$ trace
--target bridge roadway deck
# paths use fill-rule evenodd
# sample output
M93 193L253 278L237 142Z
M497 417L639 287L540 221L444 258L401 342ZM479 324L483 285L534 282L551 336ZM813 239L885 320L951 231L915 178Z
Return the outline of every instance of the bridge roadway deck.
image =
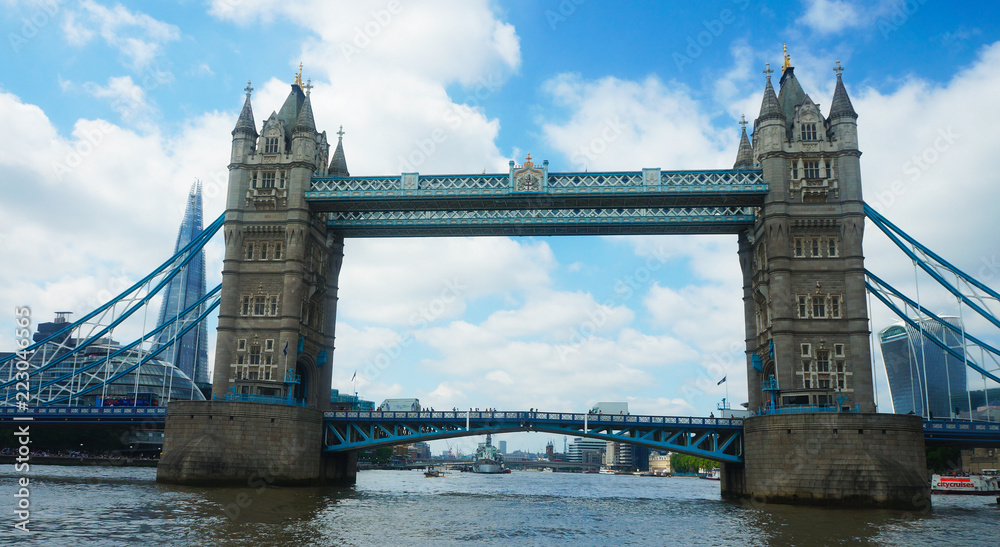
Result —
M663 439L676 443L684 442L682 432L687 431L689 440L695 434L718 431L730 445L739 444L726 433L735 431L742 435L742 420L721 418L601 415L574 413L516 412L428 412L378 412L326 411L324 415L326 451L338 451L368 448L393 444L513 431L535 431L596 438L659 447ZM41 406L20 410L16 407L0 407L0 424L10 425L35 423L56 425L144 423L150 426L160 426L165 422L167 407L115 407ZM1000 448L1000 423L950 420L924 420L925 443L929 446ZM663 436L669 431L680 432L677 437ZM685 446L663 449L681 451Z
M380 177L314 177L305 197L314 210L326 213L328 229L350 237L451 236L477 235L590 235L672 233L736 233L753 224L755 208L761 205L768 191L760 170L662 171L654 169L632 172L583 173L538 173L541 183L527 190L517 185L515 170L510 173L424 176L414 173ZM254 192L277 193L281 189L258 189Z

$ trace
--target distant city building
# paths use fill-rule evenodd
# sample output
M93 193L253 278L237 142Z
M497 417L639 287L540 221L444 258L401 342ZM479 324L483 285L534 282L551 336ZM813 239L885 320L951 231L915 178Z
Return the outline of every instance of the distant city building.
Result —
M499 442L498 440L498 448L500 452L500 453L505 454L507 453L507 441L500 440Z
M587 458L589 455L591 460L594 460L596 454L596 460L590 463L602 463L602 458L606 445L605 441L593 439L576 437L568 446L566 456L566 461L576 463L588 463Z
M671 453L658 453L654 452L649 454L648 459L648 470L658 475L664 475L673 473L670 461Z
M628 443L623 443L611 441L606 441L606 446L604 460L605 465L616 470L629 470L634 467L633 456L633 445Z
M936 321L927 319L921 322L922 330L901 324L889 326L878 334L895 413L925 415L925 402L932 416L943 418L952 417L957 407L960 413L969 411L969 394L967 388L966 366L963 360L948 354L927 336L931 334L961 355L965 354L961 336ZM956 317L941 317L949 323L961 329L961 320Z
M204 250L198 252L184 270L172 279L164 291L157 328L205 296L206 288ZM171 362L186 375L207 390L210 384L208 373L207 342L207 327L203 320L198 326L187 332L181 339L179 343L161 353L160 357ZM195 182L191 187L183 219L179 229L174 251L176 253L200 235L203 229L202 196L201 182ZM167 341L184 326L175 324L163 331L158 338L158 343Z

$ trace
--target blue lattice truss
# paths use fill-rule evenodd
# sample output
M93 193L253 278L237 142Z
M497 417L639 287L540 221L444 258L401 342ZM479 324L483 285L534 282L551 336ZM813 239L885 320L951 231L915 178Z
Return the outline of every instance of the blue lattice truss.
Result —
M866 272L866 287L869 293L882 303L906 324L946 353L992 381L1000 383L1000 349L986 341L966 331L964 325L955 325L936 314L871 272ZM914 239L866 204L865 211L868 219L888 237L913 262L914 266L924 271L939 285L952 294L961 305L970 309L995 327L1000 328L1000 321L995 310L1000 308L1000 294L955 266ZM962 340L965 347L960 351L948 344L931 331L924 328L913 316L933 320ZM983 359L990 362L976 362L966 349L976 346L982 350Z
M90 313L42 340L0 359L0 402L0 407L57 405L71 405L82 396L102 389L172 348L174 343L214 312L220 303L221 285L209 290L205 296L183 310L179 311L157 328L150 330L130 343L110 349L107 342L118 328L124 327L131 317L134 325L146 315L156 296L178 275L184 275L189 264L223 225L225 216L220 216L187 245L145 277ZM31 386L26 400L19 384ZM161 332L171 332L169 339L157 340ZM68 363L73 364L70 372L64 372Z
M329 411L324 413L324 451L331 452L364 450L391 445L478 435L523 431L541 432L627 443L663 450L682 453L724 462L737 463L743 461L742 420L693 417L678 417L535 412L429 412Z
M306 198L313 209L326 212L329 230L351 237L452 236L479 235L593 235L675 233L736 233L753 225L755 208L761 205L768 189L759 170L665 171L646 169L636 172L582 173L542 173L542 183L528 190L517 187L517 170L511 165L511 172L498 174L421 176L415 173L385 177L313 178Z

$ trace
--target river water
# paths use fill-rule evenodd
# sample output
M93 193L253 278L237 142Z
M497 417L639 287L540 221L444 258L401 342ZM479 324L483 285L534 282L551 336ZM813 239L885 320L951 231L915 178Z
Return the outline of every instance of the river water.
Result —
M30 473L30 535L13 529L15 478L12 465L0 468L1 545L253 545L257 546L478 545L993 545L1000 545L1000 511L993 496L933 496L933 509L923 513L802 507L731 502L721 499L718 482L696 479L550 473L524 471L501 476L451 472L440 478L426 478L420 471L362 471L355 486L348 488L197 488L156 484L154 468L32 466Z

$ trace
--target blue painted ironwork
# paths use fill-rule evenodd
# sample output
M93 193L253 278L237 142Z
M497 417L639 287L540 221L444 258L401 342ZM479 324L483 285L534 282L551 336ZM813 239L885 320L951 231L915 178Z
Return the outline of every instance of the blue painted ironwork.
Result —
M102 344L118 326L145 306L149 305L158 292L165 288L173 278L180 274L199 253L206 243L223 225L225 217L221 216L173 256L140 281L84 317L42 340L1 359L0 361L0 392L8 395L0 400L0 405L14 405L8 396L14 392L13 386L17 382L14 365L26 355L31 355L43 349L47 343L64 351L57 351L50 357L40 364L32 361L32 366L28 371L29 377L37 377L68 359L82 355L90 346ZM36 382L32 384L32 390L38 390L49 385ZM69 397L54 399L47 403L54 404L70 399L75 393ZM63 344L67 339L72 338L75 333L74 344L69 345ZM86 367L75 374L86 374L90 367ZM171 346L165 344L154 356ZM184 313L189 313L193 308L189 307ZM152 331L160 332L163 328ZM136 347L134 342L129 347Z
M995 301L1000 301L1000 294L948 262L894 225L865 203L865 213L872 222L918 266L931 276L935 281L951 293L962 302L996 327L1000 328L1000 318L983 306L974 302L957 287L943 277L931 263L923 259L900 240L905 240L917 250L950 273L955 275L969 286L984 292L987 296ZM979 297L975 299L982 301Z
M533 431L584 437L635 444L656 449L684 453L726 462L742 462L742 419L587 414L582 413L514 412L430 412L329 411L324 413L325 433L324 450L330 452L359 450L397 444L493 433L520 431Z
M128 423L141 422L156 425L162 425L165 421L167 407L135 407L125 406L103 407L59 406L36 406L18 410L13 407L0 407L0 423L7 422L84 424L93 423Z
M1000 447L1000 423L994 422L980 422L937 420L924 420L925 443L929 446L941 446L993 448Z
M328 212L327 228L350 237L386 237L452 235L574 235L661 233L735 233L753 224L755 207L761 204L768 191L760 170L676 171L666 173L654 168L636 172L583 173L549 173L540 187L530 190L516 188L513 165L510 174L420 176L414 172L391 177L314 177L306 198L314 210Z
M960 353L943 341L932 332L921 327L918 322L912 319L889 298L892 296L898 298L911 307L950 330L988 351L1000 357L1000 350L944 320L905 296L896 289L870 272L866 272L869 279L865 283L867 290L890 309L898 317L912 328L922 333L925 338L959 361L964 361L967 366L996 382L1000 383L1000 377L984 369L978 364L967 353ZM874 281L874 285L869 281Z

